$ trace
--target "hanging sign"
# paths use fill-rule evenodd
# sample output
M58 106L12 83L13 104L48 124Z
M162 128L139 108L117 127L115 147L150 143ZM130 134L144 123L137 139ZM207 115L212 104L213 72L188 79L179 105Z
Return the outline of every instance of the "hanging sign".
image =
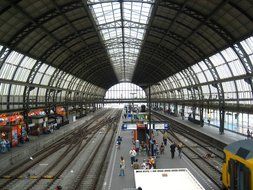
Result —
M154 129L157 130L168 130L169 128L168 124L166 123L154 123Z

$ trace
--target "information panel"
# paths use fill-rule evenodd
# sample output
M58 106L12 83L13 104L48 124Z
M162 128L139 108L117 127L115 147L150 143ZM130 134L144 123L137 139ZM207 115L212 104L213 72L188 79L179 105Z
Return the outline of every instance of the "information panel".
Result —
M168 124L166 123L154 123L154 129L157 130L168 130Z
M137 124L133 123L125 123L123 124L122 125L122 130L136 130L137 128Z
M137 124L125 124L128 126L126 128L129 130L133 130L137 129Z

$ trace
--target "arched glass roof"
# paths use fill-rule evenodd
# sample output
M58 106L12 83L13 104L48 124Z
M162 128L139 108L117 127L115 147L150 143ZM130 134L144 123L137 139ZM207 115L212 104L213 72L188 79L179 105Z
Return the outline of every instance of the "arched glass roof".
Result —
M136 1L114 1L88 0L88 5L92 11L93 15L96 20L97 25L103 37L105 45L109 54L113 67L119 81L131 81L134 70L138 56L140 52L141 47L145 32L152 8L152 4L154 3L154 0Z
M251 106L253 103L252 80L253 74L252 66L253 56L253 37L250 37L222 51L207 58L184 70L161 81L159 86L152 86L153 98L164 98L166 99L184 103L188 101L188 103L198 100L203 104L205 102L218 102L219 98L223 97L225 102L226 108L230 106L235 106L235 109L243 105L245 110L247 108L252 109ZM240 50L236 49L239 44ZM220 83L221 89L217 88ZM245 106L249 104L249 108ZM222 92L222 95L218 94ZM249 109L248 112L252 112Z
M152 87L153 98L160 98L160 101L206 106L207 104L219 108L231 109L247 112L252 112L253 70L253 37L253 0L238 1L180 0L159 1L153 0L92 0L84 1L66 0L62 1L40 0L21 0L17 1L0 1L0 89L1 109L5 110L26 108L30 104L34 107L42 105L47 106L53 102L78 104L90 100L102 100L107 90L120 81L129 81L137 85L158 83L162 85Z
M2 63L2 67L0 67L0 110L16 110L24 108L46 107L48 103L56 102L64 104L65 101L80 101L84 98L93 99L102 98L105 90L89 83L63 71L59 72L59 70L44 63L40 63L32 58L24 55L15 51L11 51L5 60L1 59ZM9 50L0 45L0 51L2 50L7 52ZM53 97L49 97L49 92L53 93Z

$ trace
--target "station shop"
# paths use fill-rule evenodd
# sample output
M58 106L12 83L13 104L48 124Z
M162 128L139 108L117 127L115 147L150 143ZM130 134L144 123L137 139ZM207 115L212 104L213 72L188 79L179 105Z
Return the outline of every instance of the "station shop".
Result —
M28 139L28 132L26 123L24 122L24 118L21 114L17 113L14 113L10 114L1 114L0 117L0 128L1 138L0 136L1 143L1 145L3 141L11 144L9 145L12 147L13 147L17 146L19 143L23 143L27 141Z
M37 136L43 134L48 134L54 132L52 131L58 129L62 126L66 124L68 124L68 120L66 116L66 112L64 108L60 106L58 106L57 108L56 106L55 112L51 111L47 114L43 109L39 109L31 111L28 114L28 123L30 135L35 135Z
M55 108L55 112L51 112L47 114L44 109L39 109L31 110L27 115L26 120L20 112L0 114L0 145L2 150L2 147L6 148L6 145L10 147L15 147L20 144L22 144L29 141L29 136L37 136L51 133L55 130L59 129L62 126L69 123L68 117L64 108L60 106Z

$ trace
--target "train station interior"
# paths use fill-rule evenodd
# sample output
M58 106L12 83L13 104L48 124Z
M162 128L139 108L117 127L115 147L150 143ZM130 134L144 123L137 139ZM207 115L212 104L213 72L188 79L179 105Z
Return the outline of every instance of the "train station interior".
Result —
M7 190L124 190L147 190L162 189L185 190L219 190L253 190L253 0L0 0L0 189Z

